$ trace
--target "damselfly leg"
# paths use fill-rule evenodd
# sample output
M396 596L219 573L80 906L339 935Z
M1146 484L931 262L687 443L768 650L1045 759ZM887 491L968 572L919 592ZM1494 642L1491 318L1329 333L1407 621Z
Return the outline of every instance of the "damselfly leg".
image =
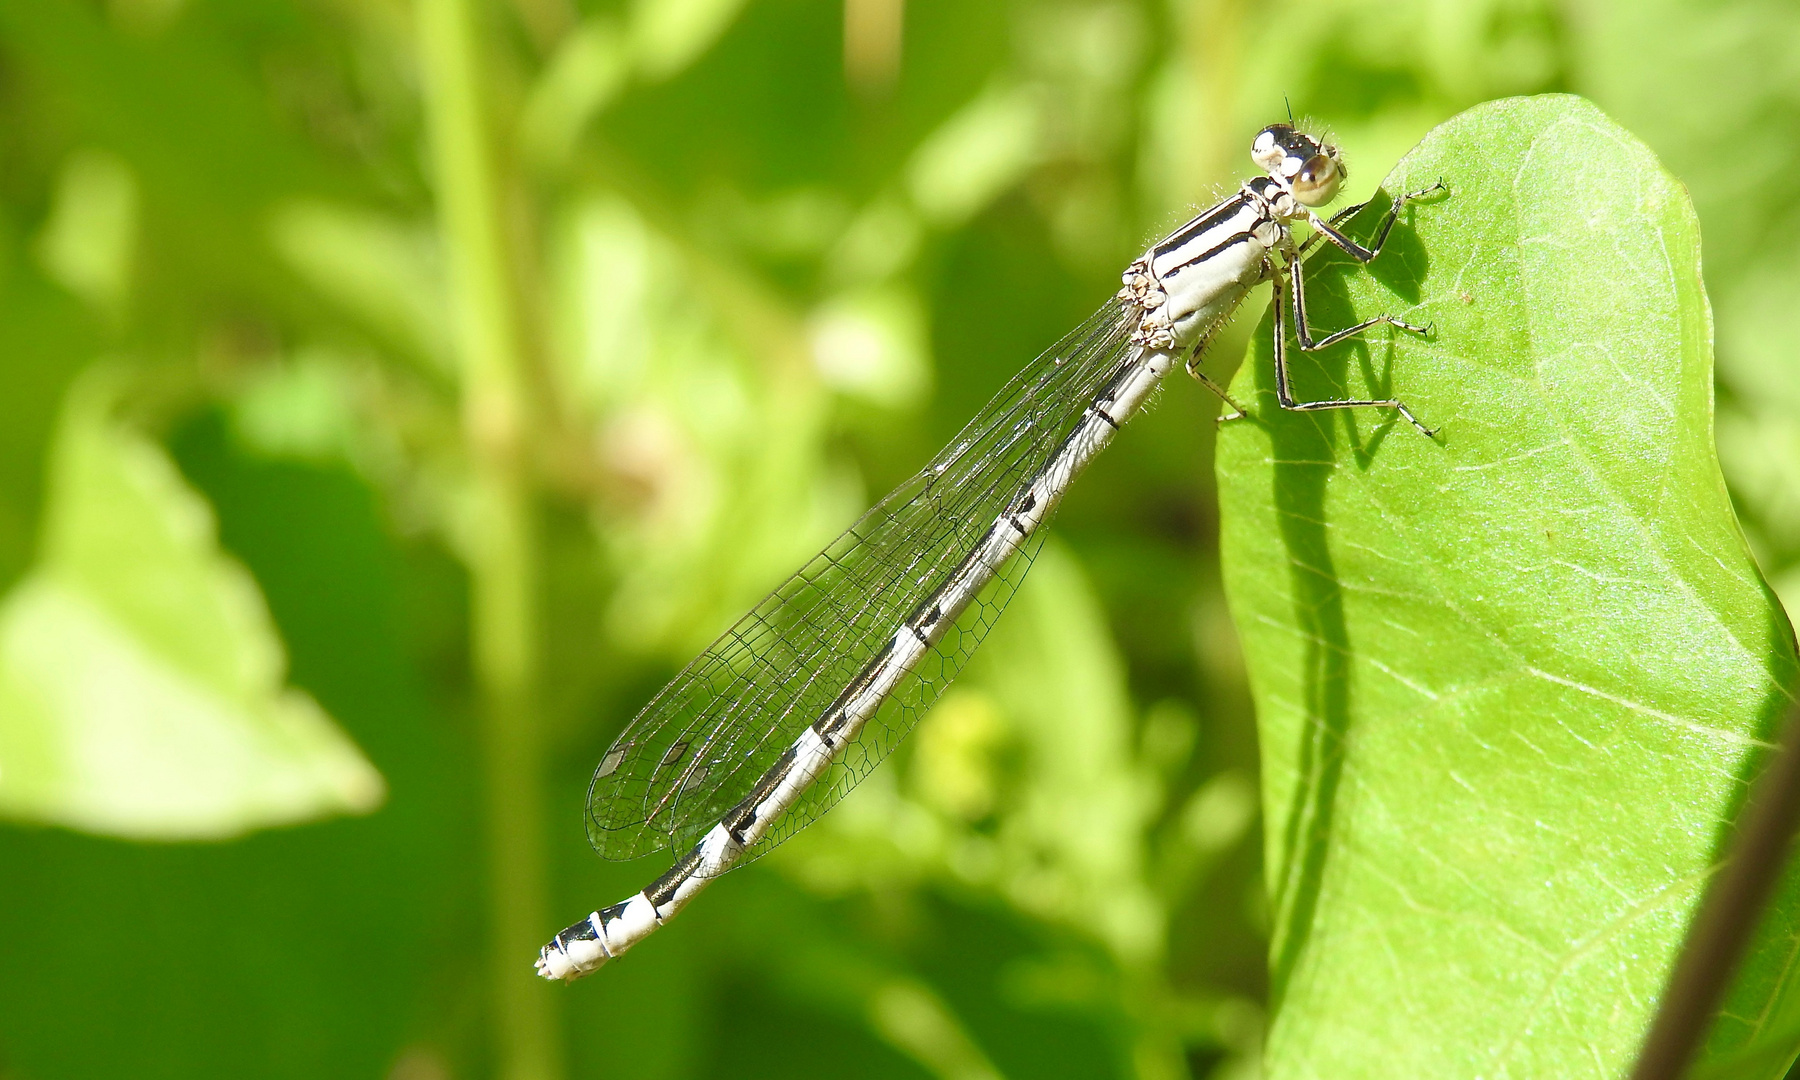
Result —
M1201 371L1199 366L1204 350L1196 349L1189 357L1185 364L1187 373L1216 395L1234 411L1216 417L1217 424L1244 418L1249 415L1245 409L1230 396L1226 389Z
M1278 271L1273 276L1274 300L1272 307L1273 323L1273 356L1277 396L1280 406L1289 411L1305 412L1365 407L1394 409L1415 428L1430 439L1437 432L1420 421L1405 403L1398 399L1335 399L1299 401L1292 396L1287 365L1287 349L1284 311L1289 287L1284 273ZM1302 351L1313 351L1362 332L1374 325L1386 322L1404 330L1424 334L1430 328L1414 326L1386 316L1379 316L1330 335L1316 343L1311 341L1305 322L1300 262L1296 259L1290 262L1297 336Z
M1372 247L1364 247L1340 231L1337 227L1367 207L1369 202L1354 204L1336 213L1327 221L1320 220L1316 214L1309 213L1310 222L1314 227L1314 233L1299 248L1298 254L1303 257L1318 241L1328 240L1365 265L1379 255L1402 209L1407 205L1439 191L1448 191L1446 185L1440 179L1430 187L1403 194L1393 201L1385 213Z
M1403 205L1445 188L1441 181L1431 187L1399 196L1387 210L1372 246L1365 247L1345 235L1334 226L1368 204L1353 205L1326 222L1313 215L1314 235L1296 251L1286 257L1282 268L1270 268L1273 287L1273 355L1278 403L1286 410L1303 412L1365 407L1392 408L1427 438L1436 436L1436 430L1422 423L1405 403L1398 399L1338 399L1299 401L1292 396L1287 363L1286 307L1290 293L1296 343L1303 352L1316 352L1384 323L1404 331L1424 335L1430 332L1431 326L1419 326L1388 315L1379 315L1315 339L1306 314L1303 254L1319 239L1327 240L1366 266L1381 253Z

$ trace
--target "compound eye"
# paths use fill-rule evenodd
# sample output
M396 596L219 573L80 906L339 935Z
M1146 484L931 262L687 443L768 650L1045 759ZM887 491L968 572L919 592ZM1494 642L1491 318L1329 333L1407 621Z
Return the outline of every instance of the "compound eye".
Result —
M1301 203L1310 207L1318 207L1328 203L1335 197L1342 180L1342 173L1334 159L1329 155L1322 153L1311 157L1292 178L1290 185L1295 196Z

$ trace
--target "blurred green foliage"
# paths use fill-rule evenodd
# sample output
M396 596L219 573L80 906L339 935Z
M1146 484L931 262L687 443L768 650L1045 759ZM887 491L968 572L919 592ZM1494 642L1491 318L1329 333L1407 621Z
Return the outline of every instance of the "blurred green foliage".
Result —
M520 314L539 615L542 790L548 860L542 934L636 889L662 866L594 860L578 827L587 775L614 732L700 645L930 454L1026 359L1100 304L1143 243L1245 173L1248 136L1291 105L1332 128L1350 155L1357 199L1436 121L1495 95L1576 89L1642 136L1693 189L1719 321L1721 452L1759 558L1792 599L1800 570L1800 379L1792 346L1800 212L1778 201L1800 149L1799 17L1779 2L1240 0L486 0L476 5L508 289ZM0 577L11 613L59 566L55 507L86 506L110 530L180 521L163 555L98 566L125 591L187 581L171 604L224 605L216 627L140 620L140 652L241 701L248 726L299 700L318 732L326 713L386 785L380 810L209 844L150 844L22 823L0 833L0 1076L524 1076L497 1029L469 575L482 573L458 341L411 5L401 0L0 0ZM1209 399L1177 385L1086 476L1057 519L1054 542L982 654L897 758L777 855L731 876L627 961L573 988L533 987L552 1019L547 1076L1254 1076L1268 992L1253 730L1241 663L1218 583ZM53 467L72 432L135 466ZM213 808L215 833L259 826L241 805ZM1245 317L1214 348L1228 368L1251 332ZM140 517L95 483L151 493Z

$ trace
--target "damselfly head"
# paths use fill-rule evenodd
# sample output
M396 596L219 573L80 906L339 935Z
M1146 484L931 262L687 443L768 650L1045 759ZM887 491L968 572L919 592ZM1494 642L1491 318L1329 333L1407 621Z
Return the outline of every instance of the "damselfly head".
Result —
M1310 207L1324 206L1334 198L1348 173L1336 147L1298 130L1290 124L1274 124L1262 130L1253 142L1252 157L1256 164L1287 187L1298 201Z

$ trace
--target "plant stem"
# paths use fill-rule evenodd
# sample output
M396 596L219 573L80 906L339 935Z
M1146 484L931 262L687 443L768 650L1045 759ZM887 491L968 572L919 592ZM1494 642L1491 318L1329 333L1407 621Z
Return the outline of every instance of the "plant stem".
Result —
M538 716L533 696L538 664L537 556L531 484L524 441L530 429L527 381L494 162L483 110L481 66L473 0L417 0L418 34L425 106L441 236L449 268L449 296L462 367L463 417L473 496L461 537L472 580L472 657L482 713L487 825L490 972L495 1009L495 1073L506 1080L558 1080L562 1068L548 999L531 974L530 960L544 933L544 864Z
M1781 746L1754 784L1740 817L1740 828L1724 862L1702 898L1631 1075L1632 1080L1679 1080L1700 1052L1739 965L1758 928L1762 914L1787 865L1800 815L1800 710L1792 710L1786 721Z

